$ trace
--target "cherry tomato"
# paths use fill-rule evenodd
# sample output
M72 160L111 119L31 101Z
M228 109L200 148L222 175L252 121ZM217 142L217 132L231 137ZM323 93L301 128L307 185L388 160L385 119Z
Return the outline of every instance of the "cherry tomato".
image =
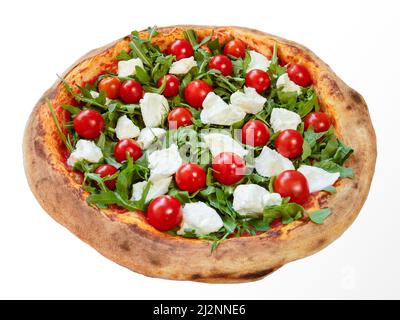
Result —
M270 135L268 127L262 122L258 120L251 120L244 125L241 132L242 138L242 143L255 147L262 146L266 145L269 139Z
M282 221L281 218L277 218L275 219L270 223L270 227L272 228L276 228L282 225Z
M79 112L73 121L73 125L75 130L79 136L88 139L93 139L97 138L100 134L104 126L105 122L101 114L94 110L90 109L86 109Z
M124 82L123 82L120 88L120 96L122 100L126 103L138 103L140 99L141 99L143 95L143 91L142 87L140 83L134 80L128 80Z
M224 54L227 55L231 55L238 58L244 58L245 56L245 51L246 47L242 40L237 39L236 39L229 41L224 47Z
M140 146L132 139L121 139L116 145L114 149L114 156L116 160L117 161L121 163L127 160L127 153L129 153L130 157L134 160L136 160L140 158L142 154L142 150Z
M216 69L220 71L223 76L227 76L232 74L233 69L233 65L232 62L227 56L223 55L219 55L212 57L208 65L209 69Z
M270 79L268 73L262 70L258 69L254 69L247 73L247 74L245 78L245 82L247 87L251 87L255 89L258 93L261 93L269 87L270 83Z
M304 87L311 85L311 77L306 67L300 64L292 64L288 67L287 71L289 79L296 83L298 85Z
M164 80L165 77L166 79L166 84L163 94L166 97L172 97L178 94L179 91L180 81L175 75L168 74L159 79L157 83L158 87L162 87L161 86Z
M163 231L171 230L179 225L182 219L182 210L181 205L179 201L176 197L167 195L165 196L160 196L152 200L149 205L147 211L147 222L158 230Z
M303 174L295 170L287 170L280 173L276 178L274 182L274 191L278 193L283 197L290 197L290 202L294 202L300 204L300 205L306 202L309 196L309 189L307 181Z
M180 107L179 107L170 111L168 118L169 128L172 129L176 129L182 126L187 126L193 124L192 119L193 115L192 115L191 111L186 108Z
M321 112L311 112L305 117L304 122L305 127L306 131L311 125L313 128L314 132L318 133L326 131L330 128L331 122L329 118L325 113Z
M234 184L238 182L243 178L245 174L246 166L245 161L239 156L231 152L222 152L213 159L212 167L213 171L213 175L216 180L221 183L225 185L230 185Z
M189 105L195 108L201 108L204 100L209 92L212 92L213 88L203 80L196 80L192 81L186 86L184 90L184 94L185 98Z
M95 171L96 174L100 174L98 175L102 178L106 177L111 176L117 172L119 170L113 166L109 164L103 164L105 165L100 165ZM112 179L114 180L108 180L104 181L104 183L109 189L114 190L116 185L116 179Z
M192 45L186 40L175 40L169 47L167 51L169 54L177 56L176 57L176 61L180 60L184 58L188 58L192 56L193 56L194 51Z
M98 89L99 91L104 90L105 92L105 96L110 99L114 99L118 98L120 92L121 82L118 78L114 77L109 77L107 78L103 78L98 84Z
M297 157L301 155L302 151L303 142L303 138L301 134L297 131L292 129L286 129L279 134L275 140L275 146L278 152L285 157L292 159Z
M204 169L200 166L194 163L185 163L180 167L176 173L175 178L176 183L179 188L184 191L192 192L196 192L204 187L206 183L206 173Z

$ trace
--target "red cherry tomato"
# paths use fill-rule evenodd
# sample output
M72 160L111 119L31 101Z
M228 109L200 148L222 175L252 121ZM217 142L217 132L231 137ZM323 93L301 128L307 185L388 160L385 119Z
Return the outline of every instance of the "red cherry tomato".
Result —
M290 202L294 202L300 204L300 205L306 202L309 196L309 189L307 181L303 174L295 170L286 170L279 174L276 178L274 182L274 191L278 193L283 197L290 197Z
M281 218L277 218L275 219L270 223L270 227L272 228L276 228L282 225L282 221Z
M222 152L213 159L212 167L213 171L213 177L219 182L225 185L230 185L234 184L238 182L243 178L245 174L246 166L245 161L239 156L231 152Z
M303 138L301 134L297 131L292 129L286 129L279 134L275 140L275 146L278 152L285 157L292 159L302 155Z
M180 81L175 75L168 74L159 79L157 83L158 87L161 87L162 84L165 78L166 78L166 84L163 94L166 97L172 97L178 94L179 91Z
M242 143L255 147L262 146L266 145L269 139L270 135L268 127L262 122L258 120L251 120L244 125L242 129L241 135L242 139Z
M204 169L200 166L194 163L185 163L180 167L176 173L175 178L176 183L179 188L184 191L192 192L196 192L204 187L206 183L206 173Z
M127 153L129 153L130 157L134 160L136 160L140 158L142 154L142 150L140 146L132 139L121 139L116 145L114 149L114 156L117 162L123 163L122 162L127 160Z
M224 54L227 55L231 55L238 58L244 58L245 56L245 51L246 47L242 40L237 39L236 39L229 41L224 47Z
M209 69L216 69L220 71L223 76L227 76L232 74L233 69L233 65L232 62L227 56L223 55L219 55L212 57L208 65Z
M101 114L94 110L90 109L86 109L79 112L73 121L73 125L75 130L79 136L88 139L93 139L97 138L100 134L104 126L105 122Z
M182 210L181 205L177 198L173 196L166 195L158 197L152 200L149 205L147 211L147 222L158 230L163 231L171 230L179 225L182 219Z
M103 78L98 84L98 89L100 93L101 89L105 91L105 96L110 99L114 99L118 98L120 92L121 82L118 78L114 77L109 77L107 78Z
M109 164L103 164L105 165L100 165L95 171L96 174L100 174L98 175L102 178L106 177L111 176L117 172L119 170L113 166ZM114 190L116 185L116 179L112 179L114 180L110 180L104 181L104 183L109 189Z
M287 71L289 79L296 83L298 85L304 87L311 85L311 77L306 67L300 64L292 64L288 67Z
M270 83L270 79L268 73L262 70L258 69L254 69L247 73L247 74L245 78L245 82L247 87L251 87L255 89L258 93L261 93L269 87Z
M196 80L192 81L186 86L184 90L184 94L185 98L189 105L195 108L201 108L202 104L208 93L213 91L213 88L203 80Z
M120 88L120 96L122 100L126 103L138 103L140 99L141 99L143 95L143 91L142 87L140 83L134 80L128 80L124 82L123 82Z
M191 111L186 108L180 107L179 107L170 111L168 118L169 128L172 129L176 129L182 126L187 126L193 124L192 119L193 115L192 115Z
M318 133L326 131L330 128L331 122L329 118L325 113L321 112L311 112L305 117L304 122L305 127L306 131L311 125L313 128L314 132Z
M194 51L192 45L186 40L175 40L169 47L167 51L169 54L177 56L176 57L176 61L180 60L184 58L188 58L192 56L193 56Z

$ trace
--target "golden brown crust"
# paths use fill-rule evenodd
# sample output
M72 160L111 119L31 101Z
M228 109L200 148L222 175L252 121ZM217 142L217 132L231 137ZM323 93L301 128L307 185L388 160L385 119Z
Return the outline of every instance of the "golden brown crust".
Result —
M30 187L43 208L57 221L108 258L128 268L148 276L180 280L188 280L208 282L242 282L260 279L289 262L315 253L339 237L355 219L367 196L374 171L376 156L376 140L366 104L361 96L339 79L327 65L308 49L298 44L255 30L238 27L171 26L159 29L160 35L154 39L163 50L171 40L182 37L182 30L189 27L196 29L200 36L210 34L213 29L220 35L227 37L233 36L241 39L260 52L270 57L273 45L276 41L279 47L278 56L285 61L302 63L309 69L323 109L333 117L337 134L355 151L346 164L354 169L355 178L340 180L337 194L327 197L322 195L319 200L332 209L332 215L321 225L300 221L255 237L234 238L223 241L216 251L211 254L209 242L170 236L157 231L146 223L141 216L135 213L129 213L119 216L114 211L102 210L88 206L85 201L87 195L64 165L59 151L60 141L44 99L49 99L56 105L72 101L58 81L38 102L27 123L24 139L24 164ZM64 75L67 82L80 84L115 66L111 63L121 49L127 49L128 40L124 38L104 47L91 52L80 59Z

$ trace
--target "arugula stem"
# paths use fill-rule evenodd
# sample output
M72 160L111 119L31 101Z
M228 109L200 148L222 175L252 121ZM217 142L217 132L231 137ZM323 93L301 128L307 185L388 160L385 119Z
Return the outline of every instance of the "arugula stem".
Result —
M53 106L50 100L48 99L47 98L47 103L51 113L56 126L58 132L60 137L64 144L71 153L74 149L72 145L66 137L61 127L56 114Z

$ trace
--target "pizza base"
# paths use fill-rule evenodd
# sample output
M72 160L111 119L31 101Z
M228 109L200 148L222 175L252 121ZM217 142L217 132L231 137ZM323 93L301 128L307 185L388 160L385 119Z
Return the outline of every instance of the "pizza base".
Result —
M314 207L329 207L333 212L322 225L300 220L257 236L226 239L221 243L217 250L211 253L211 243L203 240L174 237L158 231L148 224L141 215L134 212L123 214L110 210L102 210L88 205L85 200L88 195L67 168L60 149L61 143L45 99L50 99L55 106L72 102L59 80L43 95L34 108L26 126L23 144L25 169L30 187L41 205L54 219L106 257L134 271L147 276L178 280L187 280L216 283L228 283L254 281L263 278L288 262L308 256L322 249L341 235L356 218L367 196L374 171L376 158L376 138L366 104L361 95L346 85L327 65L308 49L296 43L252 29L237 27L221 27L185 25L159 28L160 34L153 39L163 49L176 38L182 38L182 31L187 28L195 29L200 36L209 35L214 28L219 36L226 37L234 36L245 41L251 48L271 57L273 44L277 42L279 47L278 54L283 61L304 64L309 70L323 110L332 117L337 136L354 149L354 153L345 163L354 169L354 179L341 179L337 186L337 193L329 196L323 192L314 197ZM126 37L89 53L78 60L63 76L69 84L79 84L115 67L112 62L120 51L128 48L128 38Z

